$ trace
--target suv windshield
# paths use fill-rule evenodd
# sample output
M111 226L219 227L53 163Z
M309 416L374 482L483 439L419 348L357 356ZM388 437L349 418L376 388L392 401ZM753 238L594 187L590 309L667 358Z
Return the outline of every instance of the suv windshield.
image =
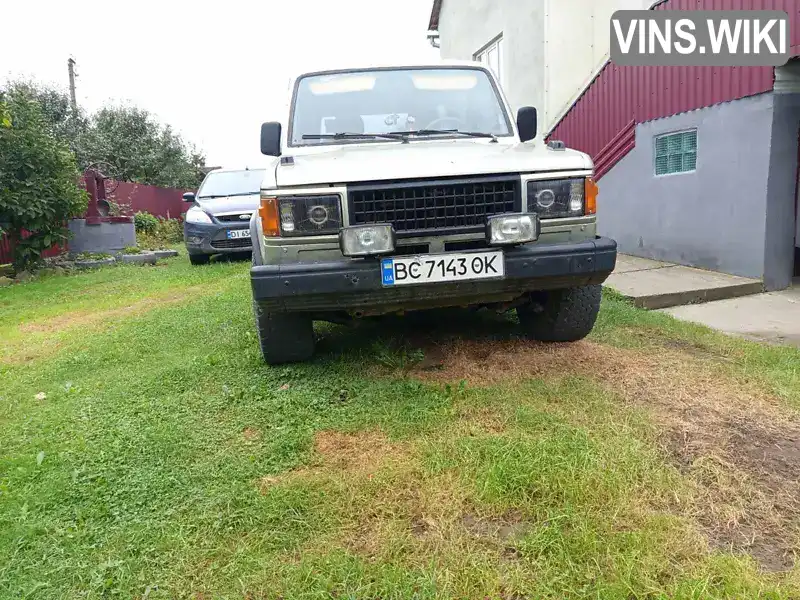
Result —
M258 194L265 172L262 168L253 170L216 172L209 173L198 191L197 198L203 198Z
M484 70L473 68L416 68L355 71L302 77L297 84L289 133L291 146L362 142L373 133L379 141L391 140L390 133L423 130L430 136L432 130L441 130L441 136L457 136L456 131L491 134L498 137L512 135L509 119L492 81ZM334 134L358 134L334 138Z

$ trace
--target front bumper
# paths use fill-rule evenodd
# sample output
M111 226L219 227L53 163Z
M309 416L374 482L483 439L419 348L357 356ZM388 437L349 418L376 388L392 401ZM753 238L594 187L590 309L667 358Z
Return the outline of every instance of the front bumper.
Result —
M206 255L228 253L247 252L252 250L252 241L251 237L227 240L227 231L249 229L249 222L231 222L223 224L216 223L202 224L184 222L184 242L188 253L193 255L206 254Z
M616 241L598 236L593 240L574 243L518 246L504 251L506 275L500 279L385 287L382 283L380 261L376 259L347 259L324 262L304 262L275 265L259 265L251 268L251 281L254 299L265 310L276 312L319 312L340 311L376 314L392 311L510 301L529 291L565 288L602 283L614 269L616 261Z

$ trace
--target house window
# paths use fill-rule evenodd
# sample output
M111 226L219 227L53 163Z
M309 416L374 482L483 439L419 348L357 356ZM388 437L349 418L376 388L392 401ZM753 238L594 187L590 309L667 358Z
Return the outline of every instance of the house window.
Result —
M503 57L502 53L503 41L502 34L474 55L475 60L485 64L491 69L500 82L501 86L504 86L503 67Z
M665 175L695 171L697 160L697 129L686 131L661 135L655 138L655 175Z

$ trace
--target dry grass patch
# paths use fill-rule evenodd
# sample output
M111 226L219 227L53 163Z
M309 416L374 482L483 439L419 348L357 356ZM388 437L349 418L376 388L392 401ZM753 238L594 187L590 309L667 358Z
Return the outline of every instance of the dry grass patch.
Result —
M84 309L70 312L44 319L21 323L13 334L0 343L0 364L17 365L54 355L61 349L60 335L78 328L85 331L98 331L112 326L125 319L141 315L157 308L172 305L210 293L219 288L210 286L192 286L177 290L172 290L162 294L153 295L119 307L97 310Z
M390 441L382 431L372 431L348 433L335 431L320 431L315 434L311 464L277 476L266 476L260 479L259 486L263 493L275 485L301 480L313 479L326 480L333 478L353 483L371 480L378 471L408 464L412 459L411 447L406 443Z
M281 475L263 477L258 481L262 494L277 486L314 481L332 491L338 498L335 502L342 507L340 527L324 540L315 540L311 548L341 547L369 560L381 560L400 557L421 563L436 555L453 553L457 548L466 553L479 547L500 556L506 553L513 555L515 551L507 548L513 538L522 534L526 527L521 513L513 511L498 514L472 504L470 490L464 486L457 473L450 471L432 475L422 466L420 449L407 442L390 441L382 431L351 432L321 431L315 435L311 464ZM449 438L467 433L462 423L441 434Z
M719 361L674 348L639 350L621 349L586 341L573 344L534 344L521 340L493 341L457 340L450 341L442 368L435 371L415 371L413 375L427 381L447 383L463 380L475 386L513 383L535 378L585 377L601 383L633 405L646 407L663 433L662 442L681 468L697 482L695 504L688 509L707 531L711 540L720 547L751 552L767 570L782 570L793 565L800 534L800 420L756 382L734 377Z
M259 429L251 427L247 427L242 431L242 435L247 442L254 442L260 440L262 437L262 433Z
M172 290L166 293L152 296L131 303L124 306L102 310L81 310L63 314L43 320L20 324L18 329L22 333L55 333L74 327L91 327L101 323L112 322L117 319L124 318L141 314L161 305L166 305L188 299L205 290L207 286L195 286L177 290Z

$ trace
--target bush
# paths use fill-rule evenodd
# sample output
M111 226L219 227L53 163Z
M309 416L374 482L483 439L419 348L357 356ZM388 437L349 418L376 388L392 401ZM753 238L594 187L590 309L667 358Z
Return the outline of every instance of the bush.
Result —
M140 247L146 249L163 249L173 245L183 242L183 225L181 221L177 219L168 219L161 217L152 217L155 221L155 229L152 231L143 231L139 233L137 225L137 242Z
M65 142L58 140L51 132L38 102L17 89L4 94L0 90L0 235L7 233L14 247L14 266L18 273L39 261L44 250L68 239L67 219L83 214L87 206L87 194L78 186L79 178L75 157ZM24 231L29 235L23 238Z
M177 219L167 219L159 217L158 221L157 234L160 237L166 242L170 244L175 244L183 241L183 222Z
M134 214L134 219L135 229L137 233L145 233L151 235L155 235L160 222L157 217L149 213L142 211L140 211Z

